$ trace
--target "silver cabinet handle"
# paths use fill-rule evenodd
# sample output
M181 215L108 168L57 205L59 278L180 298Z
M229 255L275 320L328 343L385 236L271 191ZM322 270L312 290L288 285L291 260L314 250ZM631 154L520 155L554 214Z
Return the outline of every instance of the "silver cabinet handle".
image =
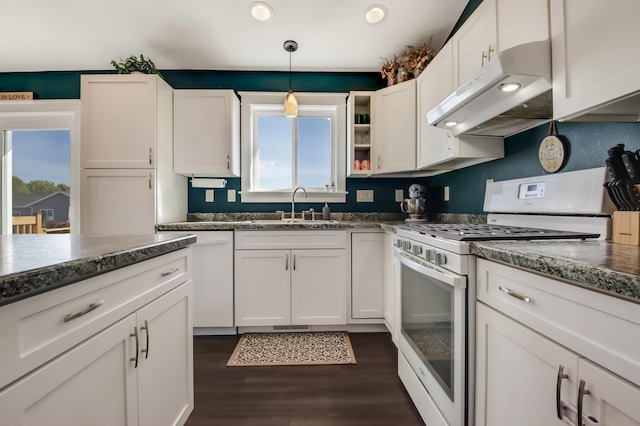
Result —
M289 270L289 254L286 254L285 266L285 270Z
M150 166L152 163L152 148L149 148L149 152L148 159Z
M139 354L139 338L138 331L137 327L134 327L134 332L130 334L130 337L135 337L135 350L136 354L135 357L130 358L130 362L135 362L134 367L135 368L139 367L138 366Z
M230 155L227 155L227 169L230 170Z
M100 300L100 301L93 303L92 303L86 308L78 312L73 314L69 314L64 317L64 322L68 322L73 320L86 314L98 308L104 304L104 300Z
M578 426L585 426L582 419L583 415L583 405L584 395L589 395L590 391L584 388L586 384L585 381L581 379L579 383L578 403L577 406L577 414Z
M294 253L293 258L293 269L295 272L296 268L296 256Z
M527 303L531 303L531 299L529 297L521 295L519 293L512 291L512 290L505 287L499 286L499 290L506 294L515 298L523 301Z
M561 392L562 380L570 377L566 374L564 374L564 365L559 365L557 378L556 389L556 405L557 415L558 419L563 420L563 414L562 412L566 407L561 400Z
M164 277L172 274L178 271L179 269L179 267L175 267L167 271L162 272L161 275L162 276Z
M481 66L484 66L485 62L485 59L487 59L487 54L484 50L482 53L481 62Z
M145 359L148 359L149 351L149 338L150 340L148 322L146 319L144 322L144 326L141 327L141 330L145 330L146 336L146 348L141 350L142 353L145 353Z

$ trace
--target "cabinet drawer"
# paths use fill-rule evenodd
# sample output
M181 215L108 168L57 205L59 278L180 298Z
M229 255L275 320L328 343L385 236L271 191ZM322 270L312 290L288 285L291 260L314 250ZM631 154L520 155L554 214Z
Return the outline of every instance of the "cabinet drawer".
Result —
M477 264L478 272L478 299L555 341L635 383L640 385L640 338L640 305L535 274L485 260L479 259Z
M3 367L0 371L0 388L29 371L46 362L149 302L160 295L188 280L191 274L188 255L192 249L188 248L69 285L0 308L0 333L3 337L3 344L0 348L0 361Z
M346 231L342 230L302 230L288 231L235 231L235 250L250 249L313 249L336 248L346 248Z

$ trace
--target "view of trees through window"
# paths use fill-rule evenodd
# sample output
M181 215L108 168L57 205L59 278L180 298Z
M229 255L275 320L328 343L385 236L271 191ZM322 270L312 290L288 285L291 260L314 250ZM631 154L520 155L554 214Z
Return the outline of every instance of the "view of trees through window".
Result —
M12 190L11 210L14 216L30 216L41 215L44 227L48 229L57 228L69 229L70 181L70 130L11 130L10 135L10 147Z

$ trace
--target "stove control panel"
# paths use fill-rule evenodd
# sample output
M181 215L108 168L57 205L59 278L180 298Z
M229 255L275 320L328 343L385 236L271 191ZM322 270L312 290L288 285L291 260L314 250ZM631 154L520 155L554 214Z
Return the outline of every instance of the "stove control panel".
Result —
M453 271L462 274L468 273L468 269L463 259L465 256L456 255L424 243L415 241L402 237L397 237L394 242L396 249L404 253L407 257L415 259L424 263L429 264Z

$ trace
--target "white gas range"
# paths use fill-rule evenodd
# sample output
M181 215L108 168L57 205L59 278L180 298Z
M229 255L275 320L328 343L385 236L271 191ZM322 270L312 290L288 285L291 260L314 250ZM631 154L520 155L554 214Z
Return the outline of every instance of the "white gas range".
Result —
M610 217L614 207L606 196L603 185L607 178L606 168L600 168L490 183L486 187L484 210L490 213L485 224L438 224L426 223L399 225L395 239L395 254L400 261L401 331L399 338L399 375L426 423L430 426L472 426L474 422L476 260L470 253L470 242L482 240L515 240L608 238L610 231Z

